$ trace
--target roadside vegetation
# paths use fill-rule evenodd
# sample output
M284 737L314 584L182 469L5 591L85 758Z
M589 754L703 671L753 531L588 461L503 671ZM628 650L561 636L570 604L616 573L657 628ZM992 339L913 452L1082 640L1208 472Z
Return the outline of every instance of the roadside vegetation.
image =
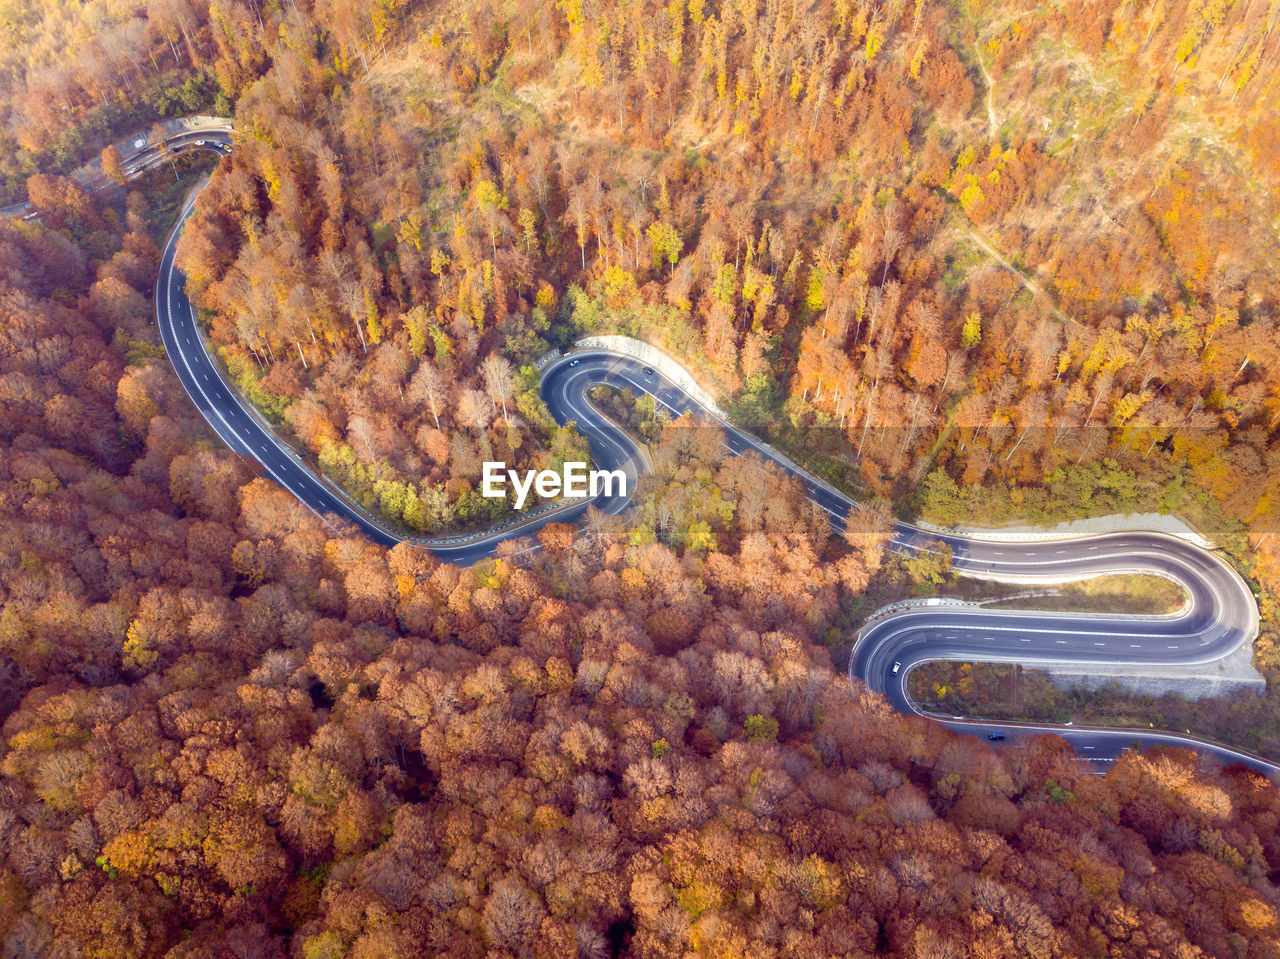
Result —
M1185 591L1177 584L1160 576L1140 574L1119 574L1098 577L1051 587L1019 590L1021 594L984 603L985 607L1070 612L1105 613L1121 613L1137 615L1161 615L1179 612L1186 600Z
M660 438L664 427L671 419L667 411L658 409L653 397L646 394L636 395L634 391L626 388L620 389L605 385L592 388L589 395L592 402L601 412L620 427L639 443L646 446L657 442Z
M1117 683L1104 683L1097 689L1062 689L1042 671L1009 664L936 662L913 668L908 681L909 693L923 708L945 714L1002 721L1109 726L1191 733L1280 762L1280 724L1276 718L1280 704L1274 691L1237 690L1222 696L1191 700L1180 694L1151 695L1133 692Z

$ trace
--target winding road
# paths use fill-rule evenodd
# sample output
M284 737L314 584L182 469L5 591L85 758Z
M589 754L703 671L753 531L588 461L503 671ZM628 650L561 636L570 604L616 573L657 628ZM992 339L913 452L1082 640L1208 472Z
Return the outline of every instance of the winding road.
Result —
M903 712L919 713L964 733L1015 739L1051 732L1064 737L1088 759L1112 758L1131 746L1175 745L1211 753L1226 763L1242 763L1274 775L1280 767L1254 756L1193 737L1158 732L949 720L921 713L905 692L907 675L914 666L937 659L1009 662L1031 666L1073 664L1192 664L1213 662L1252 640L1258 629L1258 609L1247 583L1218 555L1171 536L1139 531L1066 539L1015 543L942 535L899 523L887 548L903 552L925 549L940 539L952 547L956 572L1013 582L1042 583L1119 571L1157 573L1179 582L1189 597L1181 613L1160 617L1010 611L939 603L881 611L859 633L849 671ZM165 245L155 292L156 317L166 351L186 392L221 439L319 515L334 514L358 527L375 542L391 546L404 538L370 518L283 442L224 378L207 347L175 258L177 240L195 202L190 198ZM836 530L857 505L840 491L810 475L761 440L726 423L665 376L633 358L602 349L581 349L553 361L542 372L541 393L557 422L575 421L589 442L596 468L625 470L630 490L647 466L646 453L590 404L587 394L595 385L606 384L648 394L673 416L689 413L715 421L722 430L729 455L753 452L801 480L809 497L827 512ZM588 508L586 500L567 508L513 521L475 535L413 541L451 562L469 564L494 554L501 543L533 533L548 522L575 520ZM169 142L174 148L230 149L228 132L184 131ZM629 497L617 495L595 501L604 513L619 514L629 506Z

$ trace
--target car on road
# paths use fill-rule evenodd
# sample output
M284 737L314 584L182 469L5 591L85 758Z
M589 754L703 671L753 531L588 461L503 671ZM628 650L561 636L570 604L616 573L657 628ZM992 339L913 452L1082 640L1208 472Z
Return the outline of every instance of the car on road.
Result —
M578 366L582 361L578 359L570 361L569 366L574 367Z
M207 141L202 139L203 140L199 140L195 141L195 145L199 146L203 146L206 145Z
M995 732L987 733L987 739L991 741L1000 741L1006 739L1006 735L1003 733Z
M897 675L901 668L901 662L894 662L892 669L892 674Z
M653 368L649 367L644 368L644 374L648 376L653 376L655 372Z

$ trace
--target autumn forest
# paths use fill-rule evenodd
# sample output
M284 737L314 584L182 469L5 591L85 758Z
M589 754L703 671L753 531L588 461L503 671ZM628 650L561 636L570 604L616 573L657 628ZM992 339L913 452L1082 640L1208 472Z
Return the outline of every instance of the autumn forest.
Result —
M1001 748L898 712L845 673L853 634L878 604L958 588L943 558L908 560L884 548L891 516L949 523L1047 522L1120 512L1174 512L1216 541L1257 593L1262 622L1252 658L1268 687L1164 712L1280 762L1280 209L1280 4L1266 0L871 2L860 0L293 0L0 0L0 208L30 200L39 215L0 217L0 943L4 957L323 959L390 957L1237 957L1280 957L1280 788L1265 776L1176 749L1129 754L1102 770L1050 735ZM478 496L481 460L544 468L587 455L584 437L553 419L538 392L537 360L589 333L633 335L679 357L743 425L870 506L839 536L795 481L753 457L722 458L719 433L604 390L594 402L646 443L652 464L626 514L550 526L467 568L405 543L388 550L306 507L218 440L183 392L159 340L152 303L161 250L187 193L207 176L177 253L217 362L268 422L372 517L409 536L479 529L510 515L511 504ZM187 156L93 191L71 174L124 135L198 112L235 121L230 156Z

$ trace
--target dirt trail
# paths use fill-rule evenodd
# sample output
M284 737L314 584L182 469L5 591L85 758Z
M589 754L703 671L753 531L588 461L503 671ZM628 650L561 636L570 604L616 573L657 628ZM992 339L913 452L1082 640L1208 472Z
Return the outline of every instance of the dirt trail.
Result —
M993 99L994 81L985 66L979 43L975 42L975 53L980 70L984 78L986 86L985 102L989 123L989 135L991 139L995 139L998 131L998 125L993 106Z
M1022 285L1040 300L1044 302L1053 315L1068 325L1079 326L1078 322L1054 305L1052 298L1044 288L1034 280L1028 277L1005 257L981 234L971 227L966 229L967 235L986 253L1015 275L1021 281Z

